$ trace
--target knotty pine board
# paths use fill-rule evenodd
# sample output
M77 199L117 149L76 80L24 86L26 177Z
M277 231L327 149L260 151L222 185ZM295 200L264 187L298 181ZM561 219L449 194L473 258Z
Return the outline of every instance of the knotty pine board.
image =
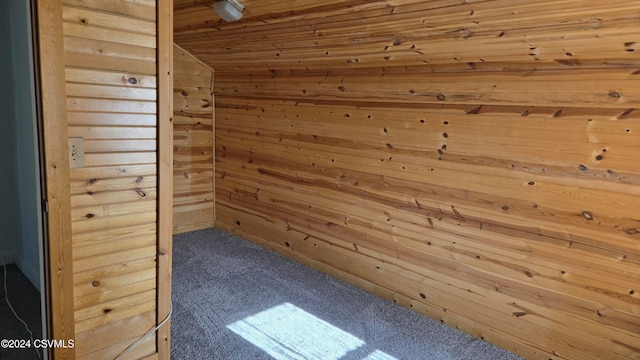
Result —
M173 193L174 215L173 228L174 234L212 227L214 226L214 136L214 100L212 91L213 81L213 71L195 59L188 53L176 46L174 50L174 115L173 119L174 165Z
M76 352L77 359L113 358L146 333L156 320L157 281L157 142L156 17L156 3L149 1L70 1L64 1L62 14L64 35L66 93L69 137L83 137L85 146L84 167L70 170L71 206L73 288ZM156 353L156 337L152 336L126 358L141 358Z
M175 2L175 42L216 70L215 95L216 225L470 334L533 359L640 359L640 217L639 116L640 94L635 84L640 72L637 2L625 0L607 2L495 0L463 1L297 1L284 10L282 2L246 1L245 19L230 24L220 20L203 1ZM185 140L199 135L182 133Z
M491 130L475 124L475 120L492 122L500 118L491 113L455 112L455 108L429 109L428 121L420 122L421 109L394 108L394 103L367 108L344 103L318 104L296 101L218 96L216 134L218 212L223 228L265 239L286 253L292 251L336 267L336 249L354 258L340 270L386 287L391 292L433 305L437 295L420 296L437 284L439 306L464 319L480 321L485 330L515 334L509 326L522 326L522 342L529 332L549 334L550 329L541 318L561 319L552 328L561 329L554 338L577 336L570 346L556 346L554 351L568 358L593 357L609 351L616 357L633 357L640 321L636 291L640 261L636 237L639 222L637 169L627 169L628 179L617 178L618 167L610 167L596 177L589 168L604 160L576 158L555 150L540 158L519 157L520 139L544 137L546 149L562 148L571 137L554 136L564 117L551 114L530 119L517 112L496 123L510 143L475 159L463 151L456 155L456 134L475 138L479 153L489 142ZM485 318L465 309L491 305L498 295L506 305L514 302L520 305ZM619 120L633 128L637 119L599 118L597 132L612 132ZM486 294L472 304L450 293L453 282L459 288ZM363 262L382 258L385 267L398 266L395 277L380 276L377 266L366 267ZM442 278L442 284L434 283L420 291L412 291L408 277L422 283L421 276ZM567 134L583 132L574 142L589 144L591 126L573 127ZM307 246L309 239L318 239L327 245L326 255L318 254L315 246ZM455 129L433 119L450 119L446 113L456 113ZM449 137L430 142L431 134L439 134L445 127ZM293 242L287 234L295 233L307 242ZM397 128L407 132L392 138L387 135ZM531 315L531 323L511 319L516 313L519 320ZM551 341L541 335L537 345ZM635 151L622 146L621 155ZM604 154L616 157L611 149ZM578 335L574 328L586 329Z

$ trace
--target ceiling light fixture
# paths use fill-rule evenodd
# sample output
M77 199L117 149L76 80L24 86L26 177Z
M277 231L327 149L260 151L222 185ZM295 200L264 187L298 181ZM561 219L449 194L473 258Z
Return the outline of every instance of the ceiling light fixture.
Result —
M242 18L244 6L236 0L225 0L214 2L214 8L215 12L219 15L225 20L229 22L236 21Z

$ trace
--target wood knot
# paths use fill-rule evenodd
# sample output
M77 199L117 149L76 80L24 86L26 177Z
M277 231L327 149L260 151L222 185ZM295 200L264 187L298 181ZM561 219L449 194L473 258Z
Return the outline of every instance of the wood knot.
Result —
M621 96L618 92L614 91L610 91L608 94L608 96L614 99L620 99L621 97Z
M623 112L616 116L619 119L623 119L627 117L636 109L627 109L623 111ZM629 129L627 129L627 132L629 132Z
M553 118L557 118L561 116L563 112L563 108L561 108L559 109L552 114L552 116Z
M587 211L583 211L582 214L583 217L588 220L593 220L594 218L593 214L591 212Z
M93 287L99 287L101 286L101 282L96 280L91 283Z
M127 80L128 83L132 85L136 85L140 82L139 81L136 77L129 77Z
M477 114L482 110L483 106L484 105L481 105L465 112L467 113L464 114Z
M86 218L90 218L88 219L95 217L95 215L91 213L90 213L86 215Z

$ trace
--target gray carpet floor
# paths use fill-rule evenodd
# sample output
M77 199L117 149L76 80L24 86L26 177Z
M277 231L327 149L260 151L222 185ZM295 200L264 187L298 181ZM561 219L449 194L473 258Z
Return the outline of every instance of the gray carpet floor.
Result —
M461 359L492 359L513 360L521 358L511 353L371 294L272 252L217 229L208 229L174 236L173 265L173 278L172 359L358 359L375 360L410 359L430 360Z
M6 282L9 301L18 315L25 321L33 333L36 339L42 338L42 327L40 293L22 273L18 267L12 264L6 265L7 275ZM0 264L0 339L13 339L28 340L30 337L23 324L17 320L5 300L5 293L3 285L4 281L4 268ZM26 349L5 349L0 346L0 359L23 360L40 359L34 348Z

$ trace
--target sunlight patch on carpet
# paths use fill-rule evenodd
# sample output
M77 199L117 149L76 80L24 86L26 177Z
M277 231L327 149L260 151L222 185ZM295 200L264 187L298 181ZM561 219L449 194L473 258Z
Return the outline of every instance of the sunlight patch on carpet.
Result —
M232 331L261 349L277 360L288 360L292 359L309 360L320 360L339 359L348 353L364 345L364 341L341 329L309 313L290 303L284 303L226 326ZM398 360L378 349L368 355L365 359L370 360Z

